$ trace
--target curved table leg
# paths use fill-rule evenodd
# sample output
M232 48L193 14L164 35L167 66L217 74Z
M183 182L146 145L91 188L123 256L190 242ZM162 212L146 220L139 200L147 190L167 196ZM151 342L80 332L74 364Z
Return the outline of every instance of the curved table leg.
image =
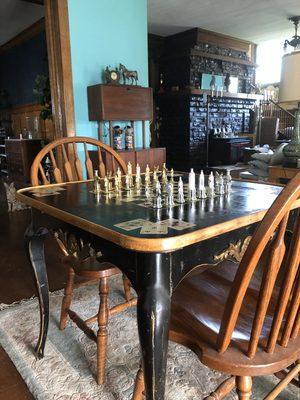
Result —
M40 310L40 329L38 342L35 348L35 351L38 358L44 358L44 350L47 336L49 321L49 291L47 274L44 253L44 241L49 231L45 228L40 228L35 231L33 229L30 225L25 234L25 244L28 257L34 273L35 283L37 288Z
M165 391L165 383L168 343L169 326L171 297L172 287L170 255L165 254L141 253L137 255L137 291L138 295L137 312L138 329L142 354L142 359L145 382L145 386L146 400L163 400Z

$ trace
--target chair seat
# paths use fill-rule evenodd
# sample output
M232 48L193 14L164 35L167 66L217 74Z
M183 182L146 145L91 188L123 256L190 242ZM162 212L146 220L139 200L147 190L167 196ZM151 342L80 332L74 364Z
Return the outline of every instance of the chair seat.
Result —
M76 274L81 276L88 277L92 275L95 279L113 276L122 273L113 263L106 262L100 263L97 259L93 257L89 257L83 260L80 260L73 256L65 256L62 260L64 265L73 267Z
M247 348L255 312L256 302L258 298L260 281L258 274L254 276L248 289L243 304L232 338L231 344L227 351L221 354L215 350L218 335L226 301L238 267L237 263L226 261L216 266L209 266L204 272L197 270L192 271L181 283L173 294L172 304L170 338L187 346L197 353L202 362L208 366L235 375L243 375L243 368L245 368L245 375L249 375L249 367L252 368L253 375L257 375L276 372L284 367L289 359L293 362L300 354L300 339L291 340L287 349L278 345L273 355L266 353L261 347L266 344L271 325L278 292L275 288L265 320L259 344L259 348L253 360L249 359L246 355Z

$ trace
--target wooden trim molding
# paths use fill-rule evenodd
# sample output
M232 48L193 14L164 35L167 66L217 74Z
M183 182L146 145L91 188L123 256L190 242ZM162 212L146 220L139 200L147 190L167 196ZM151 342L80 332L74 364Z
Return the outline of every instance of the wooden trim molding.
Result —
M46 31L48 54L49 68L52 102L53 120L55 128L55 139L67 136L75 136L75 125L74 104L71 59L70 41L68 11L68 4L67 0L45 0L45 11Z
M0 54L6 51L27 41L41 32L45 30L45 18L41 18L33 24L18 34L7 42L0 46Z

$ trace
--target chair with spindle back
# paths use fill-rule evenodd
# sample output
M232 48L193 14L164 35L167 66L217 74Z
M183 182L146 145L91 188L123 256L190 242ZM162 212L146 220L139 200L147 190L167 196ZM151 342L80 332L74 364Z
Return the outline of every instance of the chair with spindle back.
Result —
M247 400L251 398L252 377L274 374L281 380L276 386L264 399L272 400L291 382L300 388L300 381L296 379L300 371L300 220L299 212L300 188L300 172L296 177L286 186L268 211L256 230L239 265L228 260L215 267L209 267L202 273L195 269L186 276L173 293L169 339L188 347L196 353L202 363L211 368L232 375L215 392L204 399L208 400L221 400L236 386L239 399ZM137 376L133 399L138 400L143 398L143 375L141 369ZM294 227L289 245L285 243L285 234L290 213L293 208Z
M64 232L60 230L55 232L56 240L64 255L62 261L69 271L61 310L60 327L61 331L66 327L68 315L84 333L97 343L97 383L102 384L105 380L105 368L107 341L108 335L107 331L108 317L136 304L136 299L132 298L129 280L124 275L123 282L126 301L108 309L108 294L109 290L108 279L113 276L122 272L114 265L109 263L100 263L89 244L83 237L78 238L77 232ZM33 186L50 184L49 174L45 170L44 160L48 158L52 168L51 174L56 183L84 180L83 168L77 150L77 144L83 144L85 160L86 177L91 180L94 176L93 164L90 158L88 145L95 147L98 157L97 166L100 177L104 177L108 171L104 162L110 162L111 172L115 172L119 166L122 174L126 174L126 165L117 153L110 147L92 138L80 137L70 137L56 140L48 144L38 153L31 167L31 182ZM70 309L73 291L77 287L95 281L99 281L100 304L98 314L84 321L75 312ZM87 325L98 320L98 330L97 334ZM76 277L84 281L75 284Z

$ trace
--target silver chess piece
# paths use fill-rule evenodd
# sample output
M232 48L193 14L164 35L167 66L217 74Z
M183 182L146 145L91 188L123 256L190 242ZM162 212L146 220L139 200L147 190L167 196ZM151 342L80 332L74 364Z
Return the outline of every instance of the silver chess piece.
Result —
M224 185L224 181L223 174L221 174L219 178L219 193L220 195L224 195L225 193Z
M206 192L205 183L205 179L204 174L202 169L199 176L198 193L198 197L201 199L205 199L207 197Z
M163 185L166 185L168 180L167 175L167 170L166 165L167 164L163 163L162 176L162 181Z
M224 188L225 194L229 194L231 192L232 178L230 172L229 168L228 170L227 168L226 176L224 178Z
M151 192L150 187L148 184L145 188L145 194L146 200L146 204L149 204L150 202L151 196Z
M181 204L185 203L184 193L184 189L183 184L182 177L180 177L178 182L178 186L177 201L180 205Z
M212 198L213 197L215 196L215 190L214 177L213 172L211 172L208 178L208 182L207 193L208 197Z
M119 187L123 186L122 185L122 173L119 167L117 169L117 174L116 172L119 182Z
M155 182L154 191L155 195L161 195L161 185L159 181L158 180Z
M189 194L189 198L192 202L193 201L197 200L196 190L195 175L193 168L190 171L189 175L188 188Z
M93 180L94 186L94 190L93 190L95 194L99 195L101 191L101 187L100 178L98 174L98 170L95 170L94 173L94 182Z
M127 173L125 177L125 187L126 191L132 190L131 189L131 176Z
M171 183L174 183L174 169L172 168L171 167L170 176Z
M170 182L169 181L166 185L166 205L171 207L175 205L174 200L173 184Z
M104 178L104 190L105 194L108 194L109 192L109 179L106 175Z
M117 172L114 177L114 181L115 191L118 192L120 191L120 182Z

